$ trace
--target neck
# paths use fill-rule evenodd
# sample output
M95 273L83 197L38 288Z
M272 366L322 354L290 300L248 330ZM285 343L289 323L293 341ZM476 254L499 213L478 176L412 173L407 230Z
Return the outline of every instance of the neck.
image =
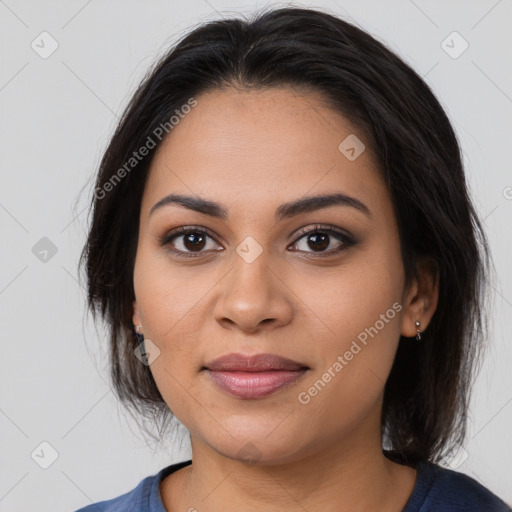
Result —
M219 511L228 512L242 510L249 512L265 509L292 511L317 510L357 511L372 510L398 512L402 510L413 489L416 475L414 470L392 462L383 455L380 436L372 443L359 428L354 436L336 444L332 443L320 450L316 449L283 463L248 463L223 456L196 438L192 438L192 464L170 476L163 482L161 492L164 503L169 511L178 510Z

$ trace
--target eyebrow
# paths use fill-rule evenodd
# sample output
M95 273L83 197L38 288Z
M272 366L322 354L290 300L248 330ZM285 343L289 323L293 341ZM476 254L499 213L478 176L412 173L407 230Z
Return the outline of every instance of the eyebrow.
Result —
M275 215L276 222L301 214L306 213L333 206L343 206L355 208L371 218L371 213L368 207L361 201L353 197L340 193L333 193L306 197L280 205L276 210ZM168 205L178 205L191 210L223 220L228 220L228 214L227 209L218 203L195 196L190 196L178 194L170 194L158 201L151 209L149 215L152 215L156 210Z

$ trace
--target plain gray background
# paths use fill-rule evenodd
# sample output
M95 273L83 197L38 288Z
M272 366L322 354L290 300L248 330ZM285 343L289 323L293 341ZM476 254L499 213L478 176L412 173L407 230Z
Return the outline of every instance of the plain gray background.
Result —
M130 417L118 406L108 385L105 337L95 330L84 309L84 293L77 280L77 261L84 241L91 180L116 120L149 65L176 39L201 22L241 12L250 13L273 2L243 3L223 0L149 1L26 1L0 0L0 38L3 50L0 82L2 186L0 190L0 220L2 231L2 264L0 268L0 296L2 337L0 419L1 432L0 511L41 511L70 510L129 491L143 478L169 464L190 458L189 446L169 441L157 450L150 448ZM473 477L512 504L511 469L512 427L512 270L512 175L510 169L512 74L510 63L512 4L510 0L449 1L394 0L386 2L349 0L293 4L324 8L360 25L395 50L425 78L447 110L459 136L473 196L491 243L497 274L492 290L495 305L490 315L490 347L475 387L467 445L448 465Z

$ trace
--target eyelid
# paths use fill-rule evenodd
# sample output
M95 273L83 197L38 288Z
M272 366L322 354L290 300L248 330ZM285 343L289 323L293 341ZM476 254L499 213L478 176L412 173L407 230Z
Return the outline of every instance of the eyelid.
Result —
M192 225L188 225L184 226L181 226L170 231L165 234L161 237L161 240L169 240L173 237L180 234L184 235L190 232L198 232L206 235L213 239L217 244L221 245L216 238L212 231L202 226Z
M334 225L317 223L313 225L309 224L300 228L290 237L295 243L304 236L313 232L317 231L337 234L348 242L352 243L356 242L355 238L348 232Z

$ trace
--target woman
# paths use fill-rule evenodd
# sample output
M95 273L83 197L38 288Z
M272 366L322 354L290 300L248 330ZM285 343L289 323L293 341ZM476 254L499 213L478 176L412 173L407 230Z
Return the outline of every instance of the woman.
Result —
M435 464L464 441L470 385L484 333L482 301L489 260L486 240L468 193L457 140L446 114L428 87L411 68L367 33L331 15L315 10L287 8L265 12L249 22L235 19L207 23L191 32L159 62L141 85L127 109L101 163L94 194L92 226L81 258L87 273L90 308L109 324L113 383L122 401L158 422L176 416L189 430L193 459L165 468L125 495L81 510L122 511L315 510L399 512L511 510L504 502L470 477Z

